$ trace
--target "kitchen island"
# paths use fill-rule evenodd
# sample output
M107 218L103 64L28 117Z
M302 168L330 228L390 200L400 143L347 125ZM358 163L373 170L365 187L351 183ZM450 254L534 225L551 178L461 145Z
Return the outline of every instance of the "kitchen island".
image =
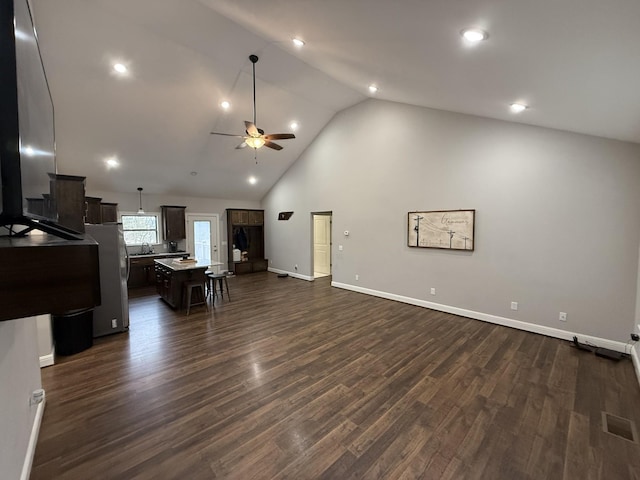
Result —
M164 259L179 258L190 254L187 252L173 252L151 253L133 253L129 252L130 272L127 285L130 289L156 285L156 277L154 259Z
M172 307L178 309L186 308L183 297L183 286L185 282L192 281L202 282L203 288L206 282L206 277L205 272L210 267L209 263L196 262L190 261L186 262L181 259L154 259L156 278L156 290L163 300Z

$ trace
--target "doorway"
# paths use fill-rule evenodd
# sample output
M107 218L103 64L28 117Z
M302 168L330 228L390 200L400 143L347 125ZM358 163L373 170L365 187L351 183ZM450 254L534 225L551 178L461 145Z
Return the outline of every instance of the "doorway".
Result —
M312 214L312 220L313 230L312 234L313 242L313 266L314 278L319 278L331 275L331 251L332 239L331 234L332 216L332 212L316 212Z
M220 262L219 255L219 216L216 214L187 214L186 218L187 222L187 250L200 262L207 263L213 265ZM220 266L213 266L211 270L218 274Z

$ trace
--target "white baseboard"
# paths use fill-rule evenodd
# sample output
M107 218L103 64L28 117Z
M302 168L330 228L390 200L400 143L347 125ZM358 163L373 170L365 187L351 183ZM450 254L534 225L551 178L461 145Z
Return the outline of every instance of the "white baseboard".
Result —
M576 333L498 316L464 309L413 298L342 283L332 281L331 286L361 293L444 312L513 328L556 338L567 340L572 340L575 335L583 343L589 343L612 350L624 353L628 353L625 349L628 345L625 343Z
M21 474L20 480L28 480L30 476L33 460L35 453L38 437L46 402L46 394L42 401L37 405L36 413L29 440Z
M54 349L52 346L52 349L50 353L39 357L40 367L41 368L43 368L49 366L54 365L55 361L54 360Z
M291 272L270 267L268 269L269 273L270 272L278 274L287 274L291 277L300 279L308 281L314 281L314 277L312 276L303 275L298 273Z

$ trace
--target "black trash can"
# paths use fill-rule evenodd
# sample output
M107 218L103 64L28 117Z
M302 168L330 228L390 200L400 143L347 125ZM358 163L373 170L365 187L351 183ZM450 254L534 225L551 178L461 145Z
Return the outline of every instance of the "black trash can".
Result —
M93 309L82 309L78 310L73 310L60 315L52 315L53 321L53 336L55 344L55 352L59 355L70 355L75 354L90 348L93 344Z

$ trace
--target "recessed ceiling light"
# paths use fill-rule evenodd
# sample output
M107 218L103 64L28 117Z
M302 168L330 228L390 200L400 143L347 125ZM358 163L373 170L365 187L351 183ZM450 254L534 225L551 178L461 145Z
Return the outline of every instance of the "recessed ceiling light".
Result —
M198 172L194 171L190 172L190 175L193 176L197 176L198 174Z
M296 122L294 121L290 123L290 129L295 131L298 130L299 126L300 125Z
M292 41L296 47L300 48L304 46L305 44L305 43L302 39L295 37L297 38L293 38Z
M253 185L257 183L257 181L256 177L252 176L248 178L248 182Z
M220 105L224 110L228 110L229 109L231 105L229 101L224 100L224 101L221 102Z
M128 69L127 68L124 64L120 63L116 63L113 65L113 69L118 73L123 74L127 73Z
M378 87L374 84L370 84L368 88L369 92L373 94L377 92L378 91Z
M468 28L461 31L461 34L464 39L472 43L476 43L487 39L489 35L486 31L476 28Z
M111 157L105 160L105 162L106 166L109 168L114 168L119 166L120 165L118 160L114 157Z
M528 106L524 104L515 102L517 103L511 103L510 106L511 111L515 113L520 113L528 108Z

